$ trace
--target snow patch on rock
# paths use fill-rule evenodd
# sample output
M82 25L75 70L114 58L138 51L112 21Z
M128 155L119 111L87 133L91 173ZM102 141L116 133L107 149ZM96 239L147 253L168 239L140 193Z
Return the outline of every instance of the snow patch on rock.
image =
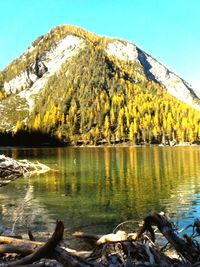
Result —
M121 60L129 60L134 61L138 59L138 53L135 45L128 42L124 43L126 42L119 41L115 41L108 44L107 49L106 51L109 55L114 56Z

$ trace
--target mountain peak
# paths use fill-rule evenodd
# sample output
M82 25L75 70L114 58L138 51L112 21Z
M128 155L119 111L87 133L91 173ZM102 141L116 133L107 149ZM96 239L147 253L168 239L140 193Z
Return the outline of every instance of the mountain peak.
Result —
M157 97L158 104L157 109L165 108L161 102L161 95L164 100L178 106L183 104L179 100L199 110L199 99L190 85L154 58L132 43L124 40L96 35L76 26L68 25L61 25L52 29L46 34L36 39L20 57L16 59L0 73L1 99L0 111L7 120L0 122L0 130L15 131L19 128L27 129L31 128L60 135L70 140L76 138L84 139L84 136L95 135L94 131L99 131L98 138L105 138L106 134L101 133L105 131L106 123L110 125L110 141L115 135L117 140L121 138L119 120L126 124L124 131L124 139L128 138L131 128L131 123L138 123L134 117L140 112L141 117L150 112L149 116L153 119L158 110L139 111L138 103L134 103L137 93L145 98L149 95L146 101L153 101ZM15 105L17 116L10 116ZM138 124L138 135L142 135L143 131ZM161 136L162 128L161 124L157 135ZM84 119L83 115L87 111L89 118ZM99 112L101 116L96 115L92 117L93 112ZM136 110L133 116L130 106ZM144 100L140 99L142 105L151 105L144 104ZM136 138L144 141L144 137ZM72 138L72 135L78 136Z

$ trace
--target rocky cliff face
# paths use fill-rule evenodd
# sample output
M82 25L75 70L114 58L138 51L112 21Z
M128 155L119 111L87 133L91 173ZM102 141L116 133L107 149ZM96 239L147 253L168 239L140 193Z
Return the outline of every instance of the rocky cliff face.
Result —
M33 63L24 71L12 79L4 83L4 90L7 95L19 93L19 96L27 99L29 106L33 106L33 100L31 100L31 96L38 93L43 87L46 80L57 71L60 69L63 63L77 53L84 45L85 39L72 35L68 35L57 43L53 45L49 51L45 51L39 55ZM200 106L194 101L197 97L191 86L177 75L172 72L162 64L139 48L135 45L126 41L117 40L109 42L105 49L108 54L117 58L123 61L137 61L142 65L144 72L149 79L158 82L166 88L168 92L177 98L193 106L200 110ZM29 48L29 52L34 49ZM26 55L27 52L23 54Z
M145 74L149 80L153 80L159 83L164 87L165 87L170 94L184 102L200 110L200 105L196 103L195 99L198 99L198 97L195 93L190 85L185 81L151 56L146 53L135 45L128 42L120 41L115 41L108 44L107 50L106 50L108 54L116 57L120 60L126 60L135 61L139 62L142 66Z
M11 80L4 83L4 89L7 95L16 94L17 92L19 97L26 99L30 109L34 103L33 96L39 93L39 92L43 87L45 83L49 77L55 74L55 72L59 70L64 62L77 53L80 48L83 47L83 39L72 35L69 35L63 39L59 42L54 45L49 51L45 51L39 55L37 57L34 63L31 64L26 70L22 72Z

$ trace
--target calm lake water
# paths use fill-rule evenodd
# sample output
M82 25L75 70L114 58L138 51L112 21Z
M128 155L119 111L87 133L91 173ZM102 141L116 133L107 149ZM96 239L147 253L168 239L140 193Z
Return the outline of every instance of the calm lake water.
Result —
M23 230L29 227L34 231L53 231L57 219L64 221L65 227L71 230L80 230L95 233L104 233L112 231L117 224L123 221L132 219L137 221L141 219L151 211L166 211L174 221L179 222L180 227L191 223L195 218L200 217L200 147L194 147L126 147L72 148L0 148L0 153L18 159L27 159L31 161L39 161L49 166L53 170L44 174L27 178L21 178L12 182L6 186L0 188L0 224L11 227L15 225L16 230Z

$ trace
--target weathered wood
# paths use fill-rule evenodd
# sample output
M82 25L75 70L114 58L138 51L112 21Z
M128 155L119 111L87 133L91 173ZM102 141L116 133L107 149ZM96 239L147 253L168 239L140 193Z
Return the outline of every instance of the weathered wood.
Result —
M28 235L30 240L32 241L36 241L33 235L31 230L28 230Z
M51 169L47 166L38 162L34 163L30 162L27 160L18 160L18 161L11 158L7 157L4 155L0 155L0 186L4 185L8 183L12 180L17 178L21 176L23 176L35 174L46 172L50 170Z
M36 263L23 265L19 265L16 267L41 267L46 266L44 262L40 262L42 263Z
M87 267L91 266L91 265L79 257L74 255L73 255L65 250L61 248L57 247L55 251L53 253L53 257L64 266L69 267Z
M58 222L54 233L50 239L45 243L0 236L0 253L16 253L24 257L18 260L0 265L4 267L15 266L31 266L29 267L45 266L45 262L40 259L53 259L55 260L64 266L71 267L93 267L118 266L122 263L125 266L162 266L160 267L177 266L185 267L192 266L198 266L200 251L198 244L194 243L193 236L185 236L185 238L179 237L176 233L172 225L168 220L166 216L163 216L157 213L149 214L144 220L144 223L140 230L136 233L137 239L133 238L132 234L126 234L125 239L121 238L115 238L111 240L109 235L105 242L95 247L93 251L78 251L63 247L60 247L65 244L61 242L64 230L64 226L62 222ZM180 259L167 256L152 242L155 242L155 237L153 225L155 225L174 248L174 252L178 252L181 256ZM81 233L76 233L77 236L96 240L97 236ZM150 232L150 237L147 238L146 231ZM200 225L196 225L197 231ZM114 237L118 234L117 232Z
M153 213L145 217L143 226L142 227L138 232L138 238L142 236L142 235L145 231L149 231L151 238L154 243L155 239L155 236L154 231L152 227L152 225L156 225L159 230L168 241L174 247L176 251L180 254L187 260L192 263L194 263L198 260L200 253L200 251L198 247L192 242L182 238L177 235L174 230L171 223L168 220L166 216L163 216L157 213Z
M72 235L75 237L83 239L85 242L94 247L96 246L96 244L97 240L102 236L100 235L96 235L87 233L79 232L74 232Z
M45 243L43 242L33 241L22 239L13 238L13 237L0 236L0 244L14 244L12 243L21 244L32 244L33 246L36 245L44 245Z
M64 266L73 267L77 266L78 267L88 267L92 265L88 263L82 258L90 257L88 256L92 253L90 251L80 252L73 250L60 248L58 245L62 239L64 230L64 226L62 222L58 222L54 233L50 239L45 244L41 242L32 241L26 240L22 240L9 237L0 237L0 253L15 253L23 255L28 255L19 260L1 265L0 266L6 267L23 265L24 266L44 266L40 263L36 264L33 263L43 258L54 258ZM99 267L102 266L98 264Z
M82 259L87 259L91 255L93 251L91 250L87 251L89 250L84 250L78 251L74 249L66 248L68 247L62 247L61 245L62 250L66 251L66 252L71 254L72 256L76 256L81 258ZM57 246L55 249L55 251L59 251L60 246Z
M59 242L63 239L64 227L63 223L60 221L58 221L54 232L52 236L44 245L37 249L31 254L22 258L23 259L17 260L15 261L4 265L0 265L0 266L4 266L6 267L24 265L34 263L34 262L39 260L42 258L51 258L55 247L59 244Z
M10 237L6 237L0 236L0 254L7 253L15 253L23 255L31 254L32 253L38 248L44 245L46 243L42 242L34 241L22 239L18 239ZM87 258L91 255L92 251L78 251L74 249L66 248L64 248L62 253L64 253L64 251L67 253L72 254L70 255L75 256L85 259L83 258ZM60 252L59 247L56 246L54 250Z
M22 255L28 255L34 252L37 248L41 247L41 245L30 244L24 243L12 243L8 244L1 244L0 247L0 254L10 253L14 253Z

